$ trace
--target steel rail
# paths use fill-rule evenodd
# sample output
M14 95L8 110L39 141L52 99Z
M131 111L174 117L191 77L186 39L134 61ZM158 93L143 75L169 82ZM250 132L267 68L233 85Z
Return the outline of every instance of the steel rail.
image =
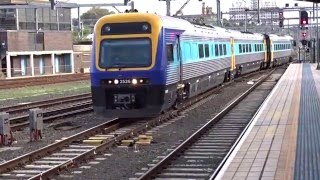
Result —
M258 81L250 88L221 111L213 118L204 125L176 148L154 166L141 176L138 178L141 180L145 180L155 178L156 174L162 170L166 165L170 163L170 161L176 157L180 154L203 134L206 132L224 116L229 112L246 97L267 78L275 71L275 69L268 73L268 74L261 77L259 81Z
M93 111L92 102L90 101L80 103L61 107L46 111L43 114L43 121L45 122L64 117L77 114L91 112ZM21 116L12 118L9 119L10 123L11 130L14 131L18 130L25 127L29 125L29 120L28 122L29 116L30 115L25 115Z
M91 98L91 93L85 93L83 94L70 96L66 97L50 99L42 101L37 101L28 103L20 104L12 106L4 107L0 108L0 112L6 112L11 114L15 113L19 113L27 110L33 108L44 108L60 104L65 103L69 103L77 101L86 100L89 98Z
M63 140L49 145L42 148L26 154L8 161L1 164L0 165L0 172L1 174L7 172L16 167L18 167L29 162L31 162L34 160L52 153L53 152L58 150L69 144L70 144L74 141L83 139L89 136L102 132L106 132L105 127L109 130L116 128L120 125L120 122L118 118L114 118L114 119L99 125L86 130L69 137Z

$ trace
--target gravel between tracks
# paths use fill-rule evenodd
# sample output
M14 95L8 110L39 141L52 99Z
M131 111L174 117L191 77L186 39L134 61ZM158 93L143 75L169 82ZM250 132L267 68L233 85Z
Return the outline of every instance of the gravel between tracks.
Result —
M53 179L77 179L75 180L84 179L106 179L110 180L113 179L117 180L122 179L127 179L131 177L138 177L134 174L141 171L142 168L148 168L147 164L155 164L154 160L159 156L163 156L167 154L169 149L174 148L187 138L193 133L209 119L210 119L223 108L242 93L252 86L247 84L248 81L238 82L226 87L214 98L196 108L185 113L181 119L154 132L153 135L154 142L150 145L138 146L138 150L133 148L126 148L116 147L109 150L106 154L100 156L107 159L102 161L94 160L100 164L83 164L83 167L73 169L71 173L65 172L59 176L58 176ZM261 75L257 75L249 79L257 78ZM91 167L87 169L89 165Z
M6 147L0 148L0 162L4 160L9 160L27 153L38 149L47 145L55 142L55 140L70 136L82 131L100 124L108 120L108 119L94 116L94 113L87 113L89 114L78 115L74 117L63 119L57 120L50 124L45 123L43 133L43 139L37 142L29 142L30 138L29 133L29 128L26 128L22 131L18 131L13 133L14 138L18 141L10 147ZM54 130L53 125L63 122L71 122L75 126L81 126L75 129L69 130Z

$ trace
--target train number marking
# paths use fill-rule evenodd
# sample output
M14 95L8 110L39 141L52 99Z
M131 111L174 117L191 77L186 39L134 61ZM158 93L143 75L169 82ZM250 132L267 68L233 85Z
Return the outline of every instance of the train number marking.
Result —
M122 84L126 84L131 83L131 80L125 79L127 80L121 80L119 81L121 85Z

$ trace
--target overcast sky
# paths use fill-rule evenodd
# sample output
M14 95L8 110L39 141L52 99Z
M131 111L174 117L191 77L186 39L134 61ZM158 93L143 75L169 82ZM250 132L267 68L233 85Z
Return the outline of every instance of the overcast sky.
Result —
M166 5L165 1L153 0L134 0L135 4L135 8L139 10L139 12L145 12L147 11L151 13L154 12L161 15L166 15ZM183 10L184 15L193 14L201 14L202 2L205 2L206 6L210 6L213 7L213 11L216 12L216 0L203 0L201 3L197 0L191 0L188 4ZM274 1L278 7L283 8L287 2L291 8L295 5L293 4L297 2L300 7L312 7L312 3L308 2L304 2L292 0L268 0L269 1ZM65 2L74 3L84 4L105 3L123 3L123 0L60 0ZM232 5L232 4L236 5L236 2L239 1L243 4L247 3L250 8L251 0L221 0L221 8L222 12L227 12ZM171 0L171 14L175 13L187 0ZM299 13L291 13L285 12L284 15L286 17L297 17ZM72 15L74 18L77 17L77 9L72 9ZM86 12L90 8L81 8L80 13ZM123 11L126 9L130 8L129 6L127 7L118 7L119 10ZM112 7L107 8L116 12ZM262 4L265 0L260 0ZM229 16L224 16L224 18L229 18ZM108 7L103 7L106 8Z

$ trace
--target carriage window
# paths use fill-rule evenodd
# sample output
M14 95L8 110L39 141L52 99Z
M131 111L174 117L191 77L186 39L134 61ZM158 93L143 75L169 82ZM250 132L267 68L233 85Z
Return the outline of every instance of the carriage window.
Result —
M207 44L205 44L205 57L209 57L209 45Z
M252 51L251 45L247 45L249 46L249 52L253 52Z
M167 59L169 63L173 62L174 61L173 54L173 44L168 44L166 45L167 55Z
M217 43L215 46L215 55L216 57L219 56L219 51Z
M199 56L199 58L203 58L204 57L204 53L203 44L198 44Z
M226 44L224 44L223 47L224 51L224 55L228 54L226 52Z
M211 57L213 57L214 49L213 45L211 43L211 47L210 45L211 49L211 52L210 50Z
M239 46L239 53L242 53L242 47L240 43Z
M221 56L223 53L223 49L222 44L219 44L219 52Z

